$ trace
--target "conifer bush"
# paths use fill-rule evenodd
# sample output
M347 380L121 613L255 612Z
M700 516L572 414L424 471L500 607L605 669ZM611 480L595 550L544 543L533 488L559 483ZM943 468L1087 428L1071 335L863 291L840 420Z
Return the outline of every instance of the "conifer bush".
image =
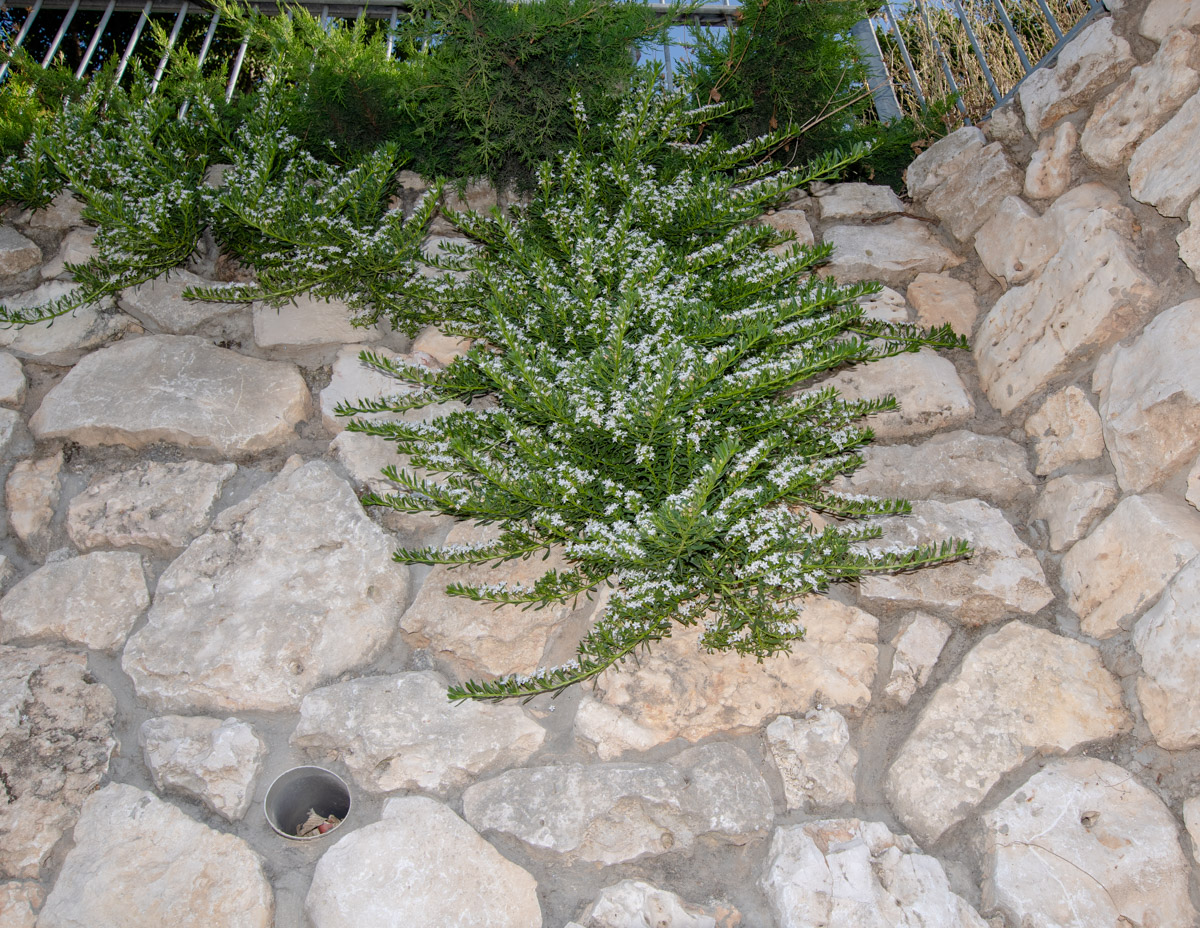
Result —
M948 327L930 331L867 319L857 300L878 285L838 286L811 273L829 250L791 246L782 257L769 251L787 238L755 219L795 188L831 174L860 152L822 157L805 169L780 169L768 157L789 141L782 131L730 148L701 130L728 110L720 104L693 109L644 85L610 125L588 126L586 111L577 106L577 142L541 168L531 203L520 216L455 214L454 222L480 246L443 261L466 277L444 279L434 294L444 331L475 340L469 352L438 373L366 353L363 361L416 387L399 398L342 406L341 414L396 413L434 403L492 397L497 403L421 423L352 419L349 429L385 437L433 478L393 467L386 472L402 492L364 501L404 512L435 512L499 525L498 541L484 545L400 550L397 560L427 564L492 564L561 550L571 567L547 572L532 586L454 584L447 592L477 601L537 607L614 586L607 608L566 665L451 688L451 698L529 697L587 680L681 625L704 624L703 647L763 658L784 651L803 634L796 598L868 572L908 569L964 555L963 543L872 552L862 544L880 533L869 517L908 511L907 502L834 494L828 483L862 463L857 451L872 437L863 417L895 407L894 399L848 402L819 381L828 371L924 347L963 347ZM832 521L818 529L813 512Z

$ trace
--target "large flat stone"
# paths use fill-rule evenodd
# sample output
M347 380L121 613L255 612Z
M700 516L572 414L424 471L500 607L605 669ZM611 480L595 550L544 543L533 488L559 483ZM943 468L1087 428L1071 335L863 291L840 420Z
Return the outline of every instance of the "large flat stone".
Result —
M160 441L232 455L252 454L282 445L294 437L294 427L308 415L311 400L307 386L294 365L245 357L191 336L148 336L127 341L88 355L47 395L29 425L39 440L62 438L85 445L122 444L136 449Z
M249 312L245 304L192 300L184 298L183 291L189 288L210 288L218 285L182 268L177 268L159 277L121 292L118 303L121 308L144 323L154 332L173 335L200 334L219 326L231 316Z
M286 470L241 503L219 514L210 531L196 539L161 575L146 625L129 639L122 662L143 701L157 711L235 712L243 709L280 710L297 708L305 694L372 660L389 642L409 593L408 569L391 561L389 537L364 514L351 488L324 463L314 462Z
M1104 17L1087 27L1059 53L1054 67L1042 68L1031 73L1021 84L1018 95L1030 134L1035 138L1061 118L1090 102L1107 85L1125 76L1137 63L1126 40L1114 32L1112 17Z
M1158 596L1183 565L1200 553L1200 514L1180 500L1156 494L1125 497L1105 520L1067 552L1061 564L1061 583L1068 596L1068 605L1079 616L1083 633L1099 638L1108 638L1127 628Z
M925 855L909 836L892 834L885 824L854 819L832 819L778 827L773 835L761 881L779 928L815 928L821 926L856 928L983 928L987 925L969 903L952 891L945 871L935 858Z
M149 793L128 785L111 783L88 799L73 833L75 842L39 916L39 928L160 928L167 924L181 928L273 928L275 900L260 857L239 837L214 831Z
M375 327L356 327L353 323L354 313L345 303L335 300L324 300L305 294L295 298L292 303L279 307L255 304L253 310L254 341L260 348L280 348L340 345L378 340L383 334Z
M844 283L877 279L891 285L901 285L920 272L938 273L957 266L963 262L962 258L947 247L925 222L908 217L877 225L837 225L825 231L823 240L833 247L832 258L822 270Z
M913 160L905 171L906 184L909 196L915 199L922 199L966 166L988 143L979 127L970 126L961 128L937 141Z
M1146 7L1139 25L1139 30L1142 35L1156 41L1162 41L1175 30L1181 28L1193 28L1200 24L1200 5L1194 0L1150 0Z
M0 770L5 771L0 794L0 876L36 879L58 841L75 823L81 805L106 775L117 741L112 731L117 707L112 691L89 675L86 655L49 647L15 648L0 645Z
M852 716L860 715L870 702L878 655L877 641L878 621L868 612L816 595L802 602L800 620L806 628L806 639L793 643L791 653L765 659L762 664L731 652L707 654L698 645L700 629L677 629L670 638L655 645L650 655L641 655L636 670L626 665L599 678L592 693L585 693L577 713L576 732L596 746L601 757L608 760L628 750L643 750L680 736L693 742L719 732L734 734L751 732L776 715L803 713L821 703Z
M1157 742L1167 750L1186 750L1200 745L1200 708L1195 697L1200 687L1200 615L1195 607L1200 600L1200 559L1194 559L1173 578L1157 602L1135 625L1132 641L1142 658L1141 674L1138 680L1138 697L1148 724Z
M542 744L547 733L516 704L493 705L475 702L452 704L447 698L447 681L435 672L424 671L354 679L313 691L301 703L300 720L289 742L294 746L343 762L358 786L376 792L415 790L444 795L483 775L525 762Z
M501 855L451 810L432 799L414 796L388 800L381 820L346 835L320 857L305 901L305 912L315 928L542 928L536 881L530 874Z
M1102 925L1186 926L1194 924L1197 914L1188 897L1189 864L1179 844L1176 821L1163 802L1122 767L1096 758L1081 757L1051 762L984 817L985 851L983 894L985 905L1004 914L1012 924L1091 928Z
M137 329L137 323L132 317L112 309L111 300L105 299L100 306L90 305L50 321L8 328L0 330L0 345L19 357L57 366L67 366L75 363L86 354ZM26 309L43 305L68 294L79 285L62 281L51 281L25 293L3 299L3 305L11 309Z
M1132 721L1122 702L1120 683L1104 668L1098 652L1091 646L1013 621L975 646L964 658L957 672L934 693L886 775L885 790L898 816L920 841L932 842L974 810L1000 778L1036 754L1064 753L1087 743L1114 737L1132 727Z
M480 832L493 831L518 839L531 848L561 855L563 861L584 861L609 865L674 851L684 854L702 839L740 846L765 835L775 815L767 784L747 754L729 743L718 743L687 749L661 765L614 763L521 768L471 786L463 794L464 817Z
M973 332L979 311L975 289L968 283L943 274L919 274L907 288L906 297L915 310L917 323L930 328L948 324L959 334L969 335Z
M952 538L968 540L974 552L971 558L922 570L891 574L871 574L859 582L863 604L940 611L964 625L972 626L995 622L1015 614L1034 615L1054 599L1035 553L1021 541L1000 510L975 499L950 503L923 501L914 503L911 515L882 519L883 538L866 544L869 549L939 543Z
M1106 363L1098 365L1092 384L1099 394L1105 441L1119 482L1126 492L1143 492L1189 464L1200 450L1200 366L1196 362L1200 348L1200 298L1177 305L1158 315L1130 346L1116 349Z
M42 263L42 254L37 244L31 241L9 225L0 225L0 278L12 278Z
M338 433L344 429L349 419L336 415L335 410L340 403L354 403L360 400L382 400L394 397L401 397L414 391L413 386L370 368L362 363L359 356L365 350L370 350L390 361L405 364L416 364L431 370L436 370L436 364L429 358L415 352L405 355L382 348L373 348L364 344L344 346L340 349L333 363L331 383L319 393L322 421L331 432ZM452 401L397 413L366 414L355 417L369 421L429 422L446 414L467 408L460 402Z
M1200 145L1200 95L1193 95L1166 124L1138 146L1129 164L1130 191L1136 199L1152 205L1166 217L1183 217L1190 203L1200 192L1200 160L1194 156Z
M905 208L903 203L891 188L885 185L872 185L864 183L840 183L831 185L815 193L823 222L852 220L861 221L902 213Z
M1099 167L1112 171L1127 162L1140 141L1163 125L1171 114L1200 87L1200 37L1182 29L1173 33L1149 62L1134 69L1128 80L1097 104L1083 131L1081 142L1084 155Z
M977 152L926 198L925 207L940 219L955 238L962 242L968 242L974 234L991 216L1005 197L1020 193L1024 179L1010 161L1001 143L993 142Z

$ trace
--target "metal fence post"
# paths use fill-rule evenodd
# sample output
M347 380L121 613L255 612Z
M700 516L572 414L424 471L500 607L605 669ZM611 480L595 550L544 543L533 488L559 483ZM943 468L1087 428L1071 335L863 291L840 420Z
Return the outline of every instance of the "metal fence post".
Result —
M895 92L891 84L874 29L869 20L863 20L854 25L851 31L863 59L878 118L883 122L892 122L902 119L902 114Z

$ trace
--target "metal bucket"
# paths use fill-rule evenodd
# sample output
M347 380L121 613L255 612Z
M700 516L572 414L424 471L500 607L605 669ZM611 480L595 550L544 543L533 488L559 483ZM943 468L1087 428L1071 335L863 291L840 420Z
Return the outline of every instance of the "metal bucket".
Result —
M332 815L344 822L351 810L351 794L346 782L332 772L316 766L303 766L290 769L276 778L268 790L264 802L264 810L267 821L275 832L286 838L303 841L316 840L334 832L340 826L341 821L324 833L300 837L297 832L312 811L322 818Z

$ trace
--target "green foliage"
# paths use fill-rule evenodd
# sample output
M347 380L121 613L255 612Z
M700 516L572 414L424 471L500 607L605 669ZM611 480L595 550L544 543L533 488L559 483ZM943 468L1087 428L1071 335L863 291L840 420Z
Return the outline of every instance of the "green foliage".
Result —
M50 123L58 113L64 101L78 96L85 85L67 69L59 68L44 69L19 48L10 60L10 69L0 88L0 159L19 153L35 130Z
M401 561L431 564L493 563L558 549L571 567L549 572L531 587L453 585L448 592L478 601L538 606L615 585L609 604L568 665L454 688L452 698L526 697L584 681L682 624L704 623L704 646L766 658L803 634L793 602L799 597L869 571L905 569L964 555L962 543L872 552L862 546L879 532L865 517L907 511L902 501L842 496L827 489L831 480L862 463L856 452L872 437L862 417L894 407L894 400L846 402L818 379L830 370L926 346L961 347L965 343L946 328L932 332L869 320L855 301L877 285L837 286L810 273L829 250L791 247L782 257L769 251L788 237L753 221L795 187L832 174L863 151L827 155L805 169L780 169L766 158L789 140L782 130L731 149L711 137L698 141L702 125L730 114L727 105L690 109L646 86L629 100L611 125L588 126L581 106L576 144L540 169L531 204L519 219L458 213L453 221L481 247L446 262L466 275L444 280L435 293L445 331L475 340L471 350L438 373L365 354L365 363L417 386L402 398L341 407L342 414L395 412L451 400L496 399L494 407L452 413L428 423L353 419L350 429L383 436L438 481L393 468L388 473L404 492L365 501L405 512L432 511L499 525L499 540L488 545L399 551ZM808 517L813 511L833 520L822 529Z

